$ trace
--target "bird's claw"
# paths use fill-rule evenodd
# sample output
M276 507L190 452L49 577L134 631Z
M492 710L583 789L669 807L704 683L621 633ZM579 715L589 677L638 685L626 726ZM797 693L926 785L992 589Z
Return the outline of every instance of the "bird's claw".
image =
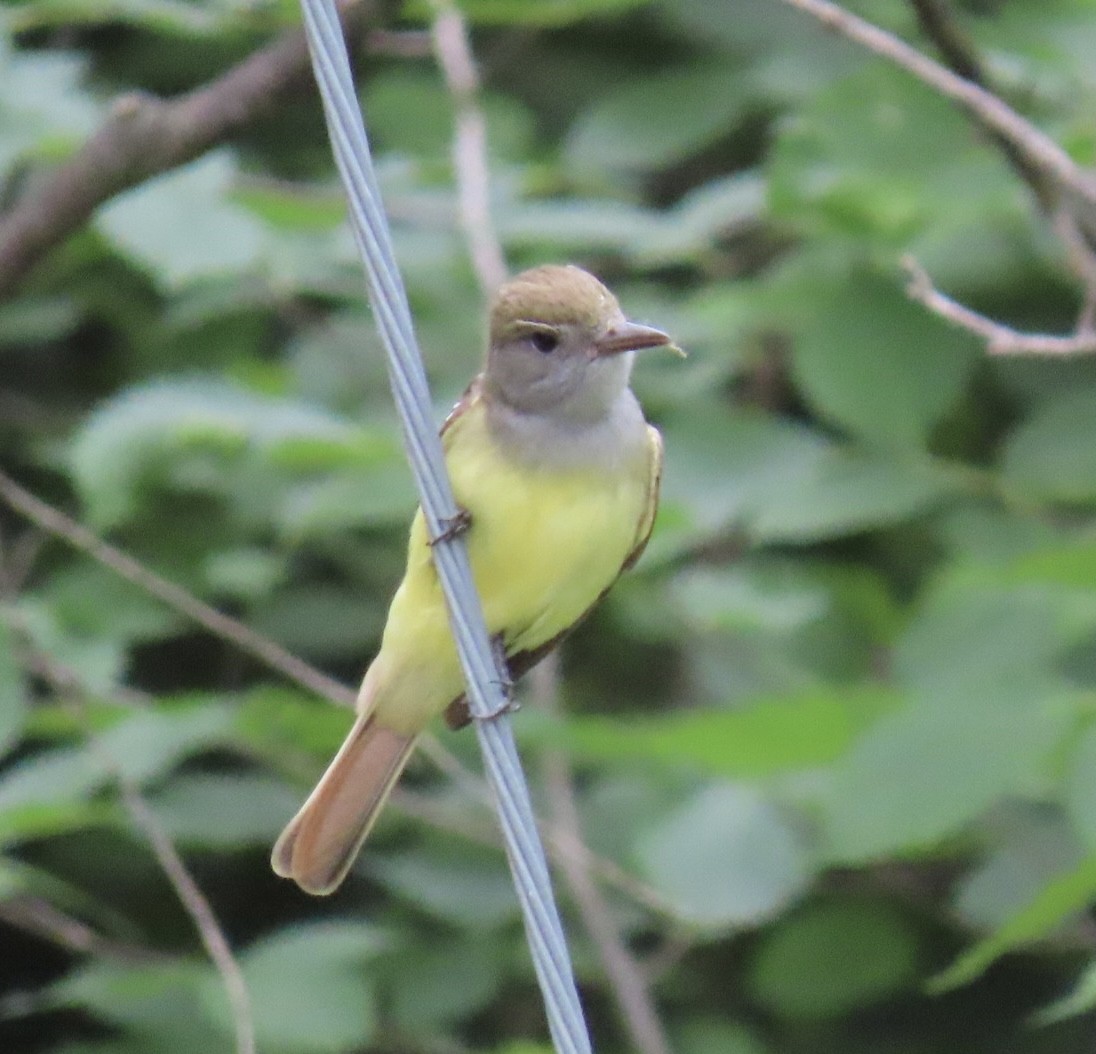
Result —
M491 683L500 688L505 700L494 709L485 715L473 714L465 695L461 696L448 705L444 713L445 724L452 730L456 731L465 727L474 720L483 721L491 721L501 716L516 713L521 707L520 702L515 699L513 693L514 684L509 674L505 642L503 635L499 634L492 638L492 646L500 676Z
M453 540L468 530L472 523L472 517L469 511L461 507L454 516L442 521L442 532L434 538L430 539L428 543L430 547Z

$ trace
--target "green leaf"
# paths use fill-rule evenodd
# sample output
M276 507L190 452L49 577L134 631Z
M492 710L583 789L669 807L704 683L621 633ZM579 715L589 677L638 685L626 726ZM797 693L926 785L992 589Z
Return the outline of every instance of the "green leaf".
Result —
M472 21L483 24L522 25L554 27L596 17L602 17L645 4L648 0L463 0L461 10L463 15ZM424 0L416 0L410 8L427 18L433 10Z
M932 992L939 993L972 982L1001 956L1023 945L1048 936L1069 916L1086 908L1096 894L1096 858L1089 857L1072 870L1061 875L1045 887L1024 909L1013 916L1006 924L959 956L950 967L932 979L929 986Z
M402 1029L421 1034L431 1034L479 1012L497 995L504 981L504 945L500 942L483 940L479 933L453 934L437 945L410 944L385 970L392 1016Z
M9 36L5 31L0 38L0 77L5 89L0 95L0 172L7 172L16 161L32 153L48 154L66 148L91 132L98 118L99 108L80 87L85 75L86 62L82 57L57 51L37 51L32 54L19 54L9 43Z
M891 525L928 512L955 491L958 481L938 466L916 457L895 456L836 445L808 428L749 413L734 414L696 408L686 417L672 419L665 425L666 464L664 501L683 503L692 513L696 524L712 530L735 522L760 542L806 544Z
M631 717L626 721L581 716L569 718L561 732L567 748L586 758L602 760L648 760L671 766L680 765L727 777L755 778L829 763L842 756L865 723L892 704L888 691L877 688L822 690L796 697L758 700L742 708L679 713L655 717Z
M397 894L438 918L457 925L486 931L511 921L517 916L518 904L502 854L456 856L452 853L435 857L409 853L370 857L366 864L366 871Z
M1069 646L1084 641L1096 628L1096 597L1091 590L1055 588L1031 580L1012 586L1008 569L996 572L958 568L931 588L895 649L894 666L898 681L925 704L937 709L982 707L1028 709L1033 701L1052 695L1067 686L1059 663Z
M901 852L924 851L976 819L1001 796L1022 794L1048 778L1050 761L1075 722L1075 699L1054 697L1030 699L1026 707L989 707L974 700L936 707L910 707L881 717L854 745L845 759L835 767L829 792L825 799L827 840L830 860L856 864Z
M1096 962L1092 962L1081 974L1071 991L1064 996L1048 1005L1032 1016L1032 1024L1042 1028L1089 1012L1096 1004Z
M663 230L663 222L657 214L639 206L608 198L603 200L570 198L562 200L532 200L503 204L497 211L497 224L500 236L509 247L536 246L541 253L549 251L554 254L605 251L625 252L660 236Z
M834 901L813 904L784 919L764 936L754 958L749 976L751 996L767 1011L788 1018L827 1018L861 1010L904 989L916 975L919 956L918 938L909 922L892 907L878 902Z
M0 756L19 738L28 713L28 701L21 668L15 649L14 633L3 617L3 609L0 605Z
M1005 483L1020 490L1032 499L1040 501L1091 502L1096 499L1096 391L1081 390L1048 402L1024 422L1010 437L1000 469Z
M217 775L193 773L175 777L149 799L161 825L177 844L185 846L225 849L270 845L300 804L299 792L274 778L252 774Z
M20 626L35 647L73 673L77 684L94 693L110 693L120 682L124 671L125 657L123 640L104 639L104 634L125 626L129 603L138 593L132 588L127 598L114 609L99 604L97 625L66 625L68 615L78 614L65 606L65 581L68 576L63 570L51 581L44 597L28 595L18 602L18 617ZM73 578L108 577L99 568L85 575L86 568L73 568ZM149 625L162 627L169 618L161 607L155 611ZM112 598L128 586L112 577L106 595ZM118 624L113 623L107 613L118 613ZM95 598L92 593L87 599L93 605ZM148 598L138 597L138 601L146 602ZM57 596L51 596L55 588Z
M235 731L251 746L263 752L279 756L290 751L298 751L320 758L327 758L335 753L352 725L352 715L346 709L320 701L288 688L268 686L249 692L234 712Z
M384 950L388 939L373 925L344 919L285 927L251 945L239 958L249 993L255 1024L258 1049L284 1054L334 1054L369 1046L378 1023L372 981L363 966ZM203 989L204 1003L212 1017L226 1029L230 1023L221 978L209 974Z
M349 585L315 583L306 586L288 587L267 598L253 609L251 624L254 629L292 651L318 658L356 657L359 661L366 656L370 641L380 637L384 623L384 606L378 600Z
M765 185L757 172L748 172L710 181L686 194L666 215L663 224L640 231L631 247L631 254L638 264L647 267L685 261L699 261L721 241L740 235L753 224L761 223L765 205ZM668 327L682 345L691 345L687 332L676 324ZM719 334L724 340L728 334L725 329Z
M154 277L169 287L179 287L203 277L222 278L259 265L267 249L266 228L253 214L230 200L229 194L236 176L236 166L227 151L216 151L179 170L160 175L121 195L97 214L97 226L118 247L148 268Z
M10 352L20 345L36 345L65 338L75 330L80 321L80 311L78 305L68 296L25 296L0 305L0 355Z
M683 1054L765 1054L769 1048L745 1025L735 1022L729 1022L718 1017L696 1017L686 1022L678 1031L673 1049Z
M829 235L850 235L869 245L872 238L897 247L933 222L954 226L975 216L997 219L1002 212L1015 212L1013 188L1005 167L973 140L960 114L944 99L904 72L880 63L867 63L812 94L793 119L783 122L770 162L772 208L779 219L802 222ZM856 306L873 313L867 297ZM847 318L856 327L856 312Z
M954 910L965 925L980 933L996 929L1023 908L1056 876L1080 863L1086 852L1060 814L1037 804L1004 803L996 809L984 829L986 838L992 842L989 853L960 879L953 898Z
M749 411L730 413L725 409L702 404L672 417L663 423L666 449L663 501L687 508L697 526L709 531L725 527L730 523L746 521L770 494L775 494L787 477L801 478L809 474L830 445L821 435L808 428Z
M201 1011L200 994L202 977L208 970L193 962L147 963L135 965L98 961L83 967L54 986L50 993L50 1002L56 1005L86 1007L133 1041L132 1051L149 1051L158 1054L184 1054L198 1050L214 1050L224 1045L224 1035L211 1025Z
M742 118L745 104L732 72L723 64L662 71L643 77L615 90L584 112L572 129L566 146L569 161L577 167L611 172L658 170L692 155L721 135L727 135Z
M696 567L678 576L674 582L674 594L691 624L702 630L722 629L730 631L788 633L802 628L829 614L830 596L821 583L811 580L800 568L789 565L741 563L729 568Z
M893 525L930 512L954 492L955 482L932 464L866 453L855 449L831 448L810 464L800 464L798 473L788 475L757 496L757 508L747 526L758 541L774 543L810 544L828 539Z
M637 846L637 856L649 881L681 919L699 927L716 930L757 925L782 910L805 889L811 878L811 866L798 836L776 808L758 790L744 785L719 783L708 787L643 834Z
M1069 764L1065 790L1065 807L1075 830L1089 851L1096 854L1096 726L1090 726L1081 733L1073 748Z
M230 495L239 488L241 464L254 470L261 466L311 471L351 464L368 465L392 456L392 440L376 436L314 406L289 399L271 398L213 378L166 378L128 389L100 407L89 417L73 443L70 456L75 476L96 523L110 527L133 514L142 488L153 481L172 484L184 490L210 490Z
M790 320L795 332L793 368L796 380L822 418L883 449L925 450L933 429L958 400L979 358L975 340L912 302L899 287L895 278L856 266L847 272L813 277L800 284Z
M30 835L37 829L46 832L58 822L52 807L61 806L61 817L68 815L64 807L73 802L78 803L119 776L140 785L159 777L186 757L221 741L229 727L230 714L226 707L207 701L132 714L97 736L95 748L85 746L57 749L22 760L7 769L0 780L0 839ZM96 814L80 811L75 816L90 819Z

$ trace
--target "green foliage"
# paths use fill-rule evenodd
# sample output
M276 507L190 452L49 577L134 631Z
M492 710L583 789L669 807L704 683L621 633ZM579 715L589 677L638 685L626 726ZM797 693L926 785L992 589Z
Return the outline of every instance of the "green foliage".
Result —
M1096 369L1090 360L1001 360L906 297L899 259L913 254L945 292L1020 330L1068 333L1083 295L1048 222L998 148L949 102L774 0L461 0L484 77L491 212L513 267L564 258L588 265L609 281L630 314L671 330L690 358L641 357L634 386L667 442L663 505L645 559L566 646L560 717L525 708L515 719L543 814L551 810L540 755L563 750L572 761L583 832L622 934L651 967L652 994L678 1054L1073 1054L1090 1048L1096 979L1089 907L1096 899ZM208 896L245 973L262 1051L547 1054L544 1024L506 865L481 800L419 757L343 890L319 904L271 876L268 847L347 730L350 715L301 691L89 556L40 535L3 507L0 529L0 1051L77 1054L177 1054L232 1048L234 1024L222 982L120 793L120 779L138 790ZM0 307L0 458L5 472L117 543L148 567L350 685L374 652L400 571L414 496L317 103L306 93L197 160L105 202L86 229L49 253ZM0 217L94 130L121 92L179 93L207 82L298 18L296 6L166 0L10 0L0 6ZM482 313L458 218L450 142L456 106L435 66L380 34L360 60L361 94L440 418L481 362ZM999 90L1084 163L1096 162L1093 1L947 3ZM572 947L600 1051L630 1051L595 944L560 882ZM930 53L908 5L861 0L849 6ZM433 7L409 1L386 29L422 28ZM440 734L463 765L478 767L474 736Z

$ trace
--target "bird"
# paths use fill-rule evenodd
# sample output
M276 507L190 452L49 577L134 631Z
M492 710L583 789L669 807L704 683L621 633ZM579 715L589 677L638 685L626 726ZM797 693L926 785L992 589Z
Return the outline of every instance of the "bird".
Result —
M659 346L678 350L666 332L627 319L610 289L584 269L571 265L541 265L521 273L499 287L489 312L487 361L442 425L441 442L460 515L446 533L462 531L488 629L514 680L552 650L640 557L650 536L659 500L664 445L658 431L648 423L629 383L636 351ZM426 726L442 713L454 728L468 721L462 674L432 553L432 545L420 507L411 525L405 574L392 599L379 650L360 684L355 723L318 784L278 839L272 853L272 869L312 895L330 894L341 884Z

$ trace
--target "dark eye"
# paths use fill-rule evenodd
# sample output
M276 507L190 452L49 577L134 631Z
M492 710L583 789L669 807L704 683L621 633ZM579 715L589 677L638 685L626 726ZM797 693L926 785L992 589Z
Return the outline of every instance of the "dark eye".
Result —
M559 336L554 332L546 329L544 330L537 330L532 333L530 337L530 341L536 350L541 353L548 354L556 350L559 344Z

